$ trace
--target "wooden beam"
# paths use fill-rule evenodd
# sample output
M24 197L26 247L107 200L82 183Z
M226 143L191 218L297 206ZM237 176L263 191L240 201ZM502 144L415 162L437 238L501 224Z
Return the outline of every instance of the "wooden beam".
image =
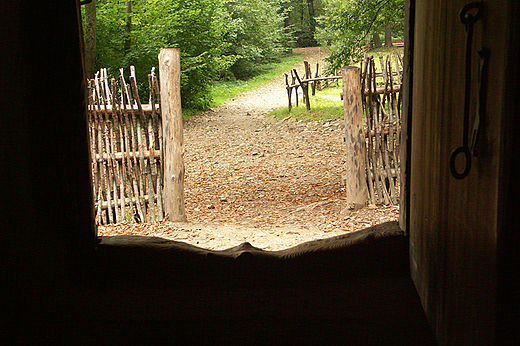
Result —
M185 170L183 158L184 153L183 138L183 128L180 89L180 80L181 76L180 67L180 50L176 48L161 49L159 56L159 62L161 90L161 107L163 123L164 177L164 209L166 219L172 221L183 222L187 221L185 210L184 191L184 180Z
M400 84L394 84L396 85L392 85L392 87L388 86L385 92L385 88L384 86L380 87L377 87L376 90L375 90L370 93L368 89L365 89L364 92L365 95L376 94L395 93L400 92L401 86Z
M342 69L343 81L344 107L346 155L346 162L345 166L346 170L346 185L347 207L351 209L358 209L364 206L368 200L368 194L366 180L366 164L365 160L366 144L363 122L364 119L362 101L360 71L359 67L350 66Z
M152 106L149 104L143 104L142 107L143 113L146 115L152 115L153 113ZM111 105L107 105L105 110L105 107L103 107L102 111L106 111L106 113L110 115L113 114L113 106ZM155 112L156 114L159 108L160 108L158 104L156 104L155 107ZM94 111L90 106L89 109L90 114L94 114ZM137 105L134 105L133 107L136 112L138 111ZM130 105L126 105L127 110L131 108L132 106ZM97 110L100 111L102 110Z

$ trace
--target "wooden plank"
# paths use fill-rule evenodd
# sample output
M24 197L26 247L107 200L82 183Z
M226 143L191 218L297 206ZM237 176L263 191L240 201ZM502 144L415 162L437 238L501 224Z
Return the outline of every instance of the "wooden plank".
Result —
M131 197L133 198L125 198L124 203L122 203L122 200L118 200L116 206L119 207L126 204L136 203L137 201L135 197ZM150 203L152 199L155 201L157 201L157 195L152 195L152 198L148 195L144 195L143 198L147 203ZM103 210L107 210L108 208L108 204L106 201L101 203L99 207Z
M116 137L116 151L113 155L113 159L117 166L118 172L117 171L119 182L119 200L124 201L126 198L126 193L125 174L124 163L115 160L115 154L120 152L123 150L123 146L122 142L123 138L123 133L122 129L123 125L121 121L121 111L118 102L118 98L114 96L117 95L117 90L115 78L111 78L111 98L112 96L111 104L116 106L117 111L114 117L113 115L117 139ZM121 209L120 216L120 221L124 220L126 215L126 206L123 202L120 208Z
M367 98L367 123L370 129L371 129L370 134L374 131L374 136L369 138L369 159L372 165L374 180L374 189L377 194L379 200L382 200L383 196L380 186L380 177L378 171L377 149L378 137L376 125L377 123L377 116L375 109L374 100L372 90L374 90L375 85L374 64L373 57L367 57L367 84L369 92Z
M101 122L100 121L101 126L100 131L102 134L99 144L100 144L100 152L105 153L109 158L109 154L108 149L110 146L108 138L109 125L106 123L108 122L106 112L106 103L104 97L103 84L101 80L96 76L96 89L97 103L99 111ZM110 165L110 161L108 160L104 162L104 177L102 177L102 181L104 181L106 187L102 189L105 194L106 200L109 206L107 210L108 219L106 220L110 223L114 222L113 210L111 206L112 198L112 186Z
M139 197L143 210L143 215L141 219L142 222L148 222L148 217L147 206L144 197L147 193L148 187L148 180L146 179L147 167L144 155L144 149L146 146L146 138L144 134L144 128L146 123L146 119L142 110L142 106L140 102L135 75L135 68L131 65L130 85L132 94L131 95L134 99L133 104L137 105L137 115L134 119L136 125L139 160L139 173L137 176L139 187Z
M367 168L368 187L370 199L371 204L376 204L376 201L374 187L375 182L374 179L374 171L372 165L373 160L372 159L372 148L373 144L372 139L376 132L371 130L371 123L370 112L368 103L369 99L366 95L362 95L362 100L364 112L366 116L365 123L367 130L364 137L368 138L366 143L365 160ZM367 83L368 71L368 59L364 59L361 65L361 90L365 89Z
M331 80L335 80L342 79L342 76L327 76L327 77L307 78L302 79L297 83L296 84L294 80L290 86L292 87L297 87L301 86L301 83L313 82Z
M318 87L318 81L314 81L312 84L312 95L315 96L317 87ZM319 74L319 63L316 64L316 69L314 78L318 78Z
M147 210L148 211L145 216L146 220L142 220L145 222L149 221L154 222L156 218L155 216L156 210L154 200L150 198L148 204L145 203L143 196L147 194L152 195L154 194L153 182L151 178L152 172L151 173L150 156L147 160L144 156L144 150L147 146L151 153L150 144L150 140L148 132L149 128L149 120L144 114L137 87L137 84L135 74L135 67L131 65L131 73L130 80L135 102L138 108L139 120L137 123L138 136L139 142L139 159L141 171L139 178L141 186L141 197L143 205L147 205Z
M294 86L295 90L295 95L296 107L300 106L299 105L298 90L298 89L300 86L301 85L296 83L296 78L293 70L291 70L292 84Z
M148 117L147 121L148 129L148 135L149 139L148 146L150 154L149 158L147 159L149 163L149 177L148 175L149 183L149 195L152 193L155 197L157 189L155 185L157 173L157 166L155 156L155 134L154 121L156 120L156 116L155 112L152 112L152 115ZM153 99L153 93L152 74L148 74L149 90L149 104L155 104L155 101ZM156 207L155 202L152 198L150 205L151 222L155 222L157 218L156 217L157 210ZM152 71L153 74L153 68Z

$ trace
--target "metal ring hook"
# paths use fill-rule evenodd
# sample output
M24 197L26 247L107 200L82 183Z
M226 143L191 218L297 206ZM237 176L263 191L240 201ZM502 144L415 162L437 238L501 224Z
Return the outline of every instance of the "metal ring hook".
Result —
M463 179L468 176L471 169L471 154L470 149L466 146L462 146L453 150L450 156L450 169L452 174L454 178L459 179ZM461 152L464 156L465 160L465 166L463 172L459 173L456 168L456 158Z
M482 2L474 2L466 5L462 8L459 14L461 22L465 25L467 25L471 22L474 23L479 20L482 16L482 12L483 4ZM476 10L473 15L472 12L473 10Z
M483 2L474 2L464 6L460 11L459 15L461 21L465 26L467 34L466 41L465 83L464 104L464 109L463 140L463 144L452 152L450 156L450 169L453 176L457 179L463 179L467 177L471 169L471 160L472 153L469 147L468 139L469 133L469 123L471 95L471 65L472 60L471 56L472 52L472 45L474 24L482 17L483 7ZM460 173L456 170L456 158L462 153L465 160L464 170Z

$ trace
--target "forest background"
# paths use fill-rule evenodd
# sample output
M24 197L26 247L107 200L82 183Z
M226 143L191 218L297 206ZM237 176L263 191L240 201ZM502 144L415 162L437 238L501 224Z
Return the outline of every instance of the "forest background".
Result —
M328 46L331 52L327 72L331 73L339 68L359 59L367 45L381 46L380 33L385 32L385 46L392 46L392 38L402 38L404 18L404 0L172 0L93 0L83 8L85 43L85 69L88 78L92 78L97 70L107 67L109 76L118 76L120 67L129 73L129 65L136 66L136 78L143 96L148 94L147 76L153 66L158 69L158 55L161 48L179 48L181 52L181 96L184 109L203 109L212 105L213 100L208 88L217 81L245 80L260 74L266 64L277 61L296 47Z

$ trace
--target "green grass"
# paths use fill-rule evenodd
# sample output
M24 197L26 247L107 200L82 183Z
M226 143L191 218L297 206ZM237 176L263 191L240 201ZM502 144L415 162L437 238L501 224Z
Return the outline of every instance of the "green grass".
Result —
M311 110L307 112L305 104L301 99L298 107L293 106L291 112L288 111L288 107L283 107L273 111L268 115L277 118L284 118L289 117L304 121L332 119L343 118L343 101L340 100L338 95L338 100L333 100L324 97L316 96L311 96Z
M323 95L338 96L342 93L342 81L341 79L336 82L334 82L330 84L325 88L320 91L316 91L317 96Z
M374 48L369 51L368 52L369 55L377 55L380 53L381 53L385 56L396 51L399 51L401 55L401 57L404 53L404 47L386 47L385 46L378 48Z
M273 111L268 115L277 118L282 118L291 117L297 120L307 121L333 119L343 118L344 111L343 108L343 102L340 98L340 94L342 93L342 82L340 79L338 82L334 82L320 91L316 90L316 96L310 96L311 104L311 110L307 111L304 101L300 98L298 107L295 106L295 101L293 97L293 106L290 113L287 106ZM332 96L335 99L331 99Z
M383 47L371 49L371 50L367 52L367 55L371 55L375 57L374 58L376 64L376 68L380 69L379 54L380 52L385 60L386 62L386 57L390 54L394 54L395 52L399 52L402 58L404 55L404 47L384 47L383 45ZM360 67L360 62L359 62L354 65ZM395 61L394 57L392 57L392 61Z
M343 101L340 100L339 96L342 92L342 82L340 79L338 83L333 83L324 89L316 92L316 96L311 96L311 110L307 111L304 103L300 99L300 104L298 108L293 105L291 112L288 111L288 107L284 107L273 111L269 115L278 118L282 118L291 117L301 121L320 120L342 118L344 113L343 106ZM389 48L385 47L380 47L382 48L373 49L368 52L368 55L373 55L376 60L377 67L379 70L379 53L381 53L385 59L387 55L392 54L398 50L403 57L404 47L393 47ZM337 97L336 101L326 97L332 96Z
M288 71L296 64L302 61L302 56L299 54L285 54L275 61L264 64L261 73L247 80L221 81L217 81L210 89L210 94L214 102L214 106L219 106L223 104L229 99L238 95L238 94L252 90L262 84L266 83Z

